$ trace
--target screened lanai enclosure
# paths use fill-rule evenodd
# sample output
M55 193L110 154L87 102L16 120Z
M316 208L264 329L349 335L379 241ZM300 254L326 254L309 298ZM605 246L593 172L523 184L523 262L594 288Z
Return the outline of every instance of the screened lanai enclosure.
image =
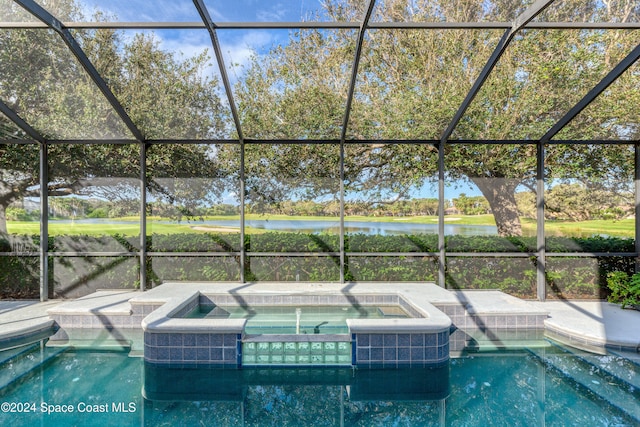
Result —
M166 281L299 282L434 282L446 288L498 289L523 298L606 298L606 275L614 271L635 272L638 248L640 101L640 4L635 0L305 0L256 1L170 0L0 0L0 298L42 298L77 297L101 288L148 289Z

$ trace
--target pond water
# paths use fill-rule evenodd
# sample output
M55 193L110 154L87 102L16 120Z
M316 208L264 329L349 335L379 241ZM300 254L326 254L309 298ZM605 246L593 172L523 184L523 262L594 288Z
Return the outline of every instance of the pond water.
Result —
M217 370L191 367L169 368L145 364L141 358L131 357L125 352L67 350L53 355L54 350L37 344L18 358L2 361L3 385L0 391L2 406L0 424L14 427L40 425L45 426L95 425L100 426L173 426L196 425L219 426L427 426L508 426L556 425L563 426L636 426L640 421L638 406L638 366L616 355L597 356L577 354L554 346L498 352L483 352L452 359L448 366L435 369L358 370L335 368ZM37 362L23 372L19 371L20 361L29 360Z
M370 235L438 234L438 226L436 222L432 224L421 224L404 221L383 222L353 221L345 221L345 233L360 233ZM338 234L340 230L339 221L318 221L288 220L246 220L246 226L261 229L293 232ZM497 235L497 228L493 226L453 224L445 224L444 229L445 235Z
M370 235L436 234L439 232L437 222L426 224L411 223L405 220L400 220L391 222L359 221L345 221L345 233L360 233ZM287 220L252 219L245 222L247 227L272 231L311 233L317 234L321 233L338 234L340 229L339 221L335 219L331 220ZM445 235L498 235L496 226L453 224L445 224L444 229ZM126 221L114 219L79 219L75 220L50 220L50 223L65 224L138 224L138 221ZM183 221L179 224L194 226L239 228L239 220L205 220L201 221ZM163 224L178 224L174 221L158 221Z

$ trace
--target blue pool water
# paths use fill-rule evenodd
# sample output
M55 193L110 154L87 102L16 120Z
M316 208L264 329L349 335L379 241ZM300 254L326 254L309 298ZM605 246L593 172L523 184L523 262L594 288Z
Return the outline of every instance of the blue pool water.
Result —
M186 367L166 368L145 364L141 358L131 357L125 352L62 350L36 345L1 353L0 426L201 426L520 426L635 426L640 422L639 366L635 363L617 355L600 356L572 351L555 346L497 352L480 352L452 359L448 366L436 369L358 370L345 368L284 369L280 368L229 370Z
M354 306L265 306L222 306L200 305L185 315L186 318L215 318L248 319L244 330L248 334L295 334L297 330L302 334L347 334L349 330L346 323L346 319L374 319L410 317L405 311L396 306L368 306L364 305Z

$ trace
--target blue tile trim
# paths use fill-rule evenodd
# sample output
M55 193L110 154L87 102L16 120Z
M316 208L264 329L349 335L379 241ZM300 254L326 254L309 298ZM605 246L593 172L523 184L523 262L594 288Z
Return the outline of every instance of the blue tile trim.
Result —
M213 333L201 334L169 333L164 334L144 333L145 360L160 363L187 363L216 365L241 368L245 362L250 365L259 364L295 364L299 366L303 364L351 364L351 366L372 367L376 366L395 367L399 365L422 365L427 366L445 362L449 359L450 345L456 346L455 334L451 338L448 330L435 333L405 334L392 333L370 334L351 334L351 342L307 342L309 360L291 358L299 355L303 343L296 344L294 351L288 351L285 343L257 343L263 346L267 346L265 354L254 342L252 349L248 348L246 357L241 334L217 334ZM250 355L252 359L242 360ZM351 345L350 353L346 345Z
M382 347L384 345L383 334L370 334L369 337L369 345L378 347Z
M357 348L356 347L356 334L352 334L352 344L351 346L352 360L351 362L352 366L356 366L357 362L356 353Z

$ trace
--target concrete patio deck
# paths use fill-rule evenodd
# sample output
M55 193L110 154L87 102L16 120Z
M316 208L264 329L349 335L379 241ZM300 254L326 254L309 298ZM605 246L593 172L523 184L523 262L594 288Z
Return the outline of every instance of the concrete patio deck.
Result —
M549 317L545 321L545 330L556 336L566 337L567 342L613 348L634 348L640 352L640 311L626 309L622 310L619 306L604 301L550 300L545 302L520 300L503 294L500 298L483 291L465 291L434 295L435 302L448 300L464 302L470 309L483 313L505 310L519 310L526 306L549 313ZM142 296L141 292L121 291L101 291L76 300L53 300L45 302L31 301L0 301L0 344L10 342L26 335L34 335L51 329L56 325L46 312L63 310L84 311L96 314L115 313L126 313L130 308L128 303L129 299Z
M44 302L25 300L17 301L0 301L0 346L4 346L14 341L26 336L34 336L51 330L55 327L55 323L48 315L47 310L61 304L61 301L48 301Z

